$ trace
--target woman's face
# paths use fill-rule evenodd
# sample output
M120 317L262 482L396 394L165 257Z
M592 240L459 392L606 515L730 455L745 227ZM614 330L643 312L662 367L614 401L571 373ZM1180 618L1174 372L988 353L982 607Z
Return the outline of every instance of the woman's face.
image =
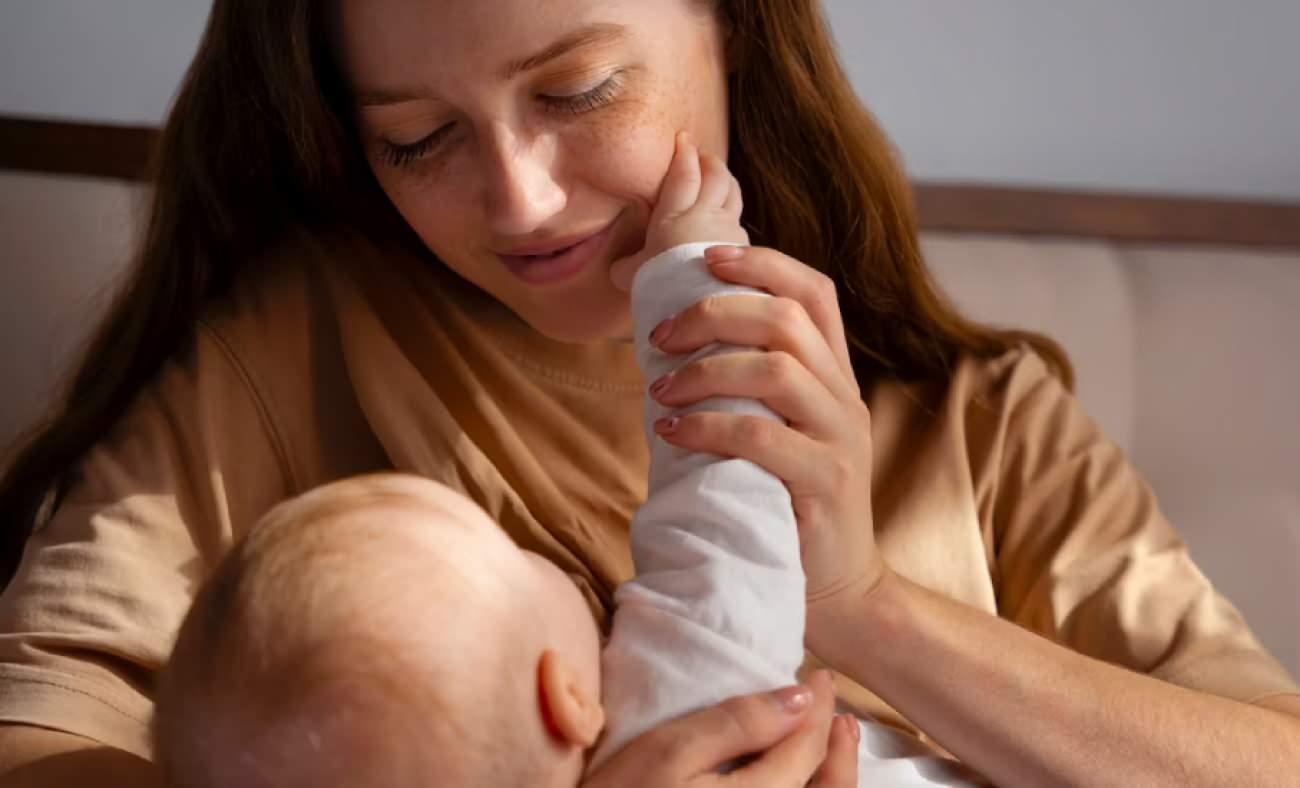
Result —
M652 203L671 159L676 131L689 130L702 147L725 157L728 138L725 45L719 24L699 0L340 0L340 61L351 87L368 161L389 198L430 249L452 269L501 301L539 332L570 343L629 336L628 298L608 281L611 261L641 249ZM585 266L564 278L541 281L558 268L509 255L594 235L609 230L583 247L597 250Z

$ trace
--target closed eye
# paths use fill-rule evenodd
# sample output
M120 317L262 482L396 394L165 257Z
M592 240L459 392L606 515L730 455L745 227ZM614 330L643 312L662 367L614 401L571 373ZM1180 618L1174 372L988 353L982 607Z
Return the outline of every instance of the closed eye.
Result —
M577 114L594 110L611 102L617 95L622 86L622 71L616 71L606 80L592 89L573 96L541 96L542 101L552 108L561 111Z
M392 167L399 168L407 165L424 157L449 131L453 127L453 123L444 126L422 139L412 144L400 145L384 141L384 160Z
M578 115L593 111L610 103L615 99L622 87L622 71L617 71L599 85L587 91L571 96L539 96L540 101L550 110L572 115ZM385 162L395 168L403 167L423 158L454 128L454 124L447 124L415 143L400 145L385 141L383 155Z

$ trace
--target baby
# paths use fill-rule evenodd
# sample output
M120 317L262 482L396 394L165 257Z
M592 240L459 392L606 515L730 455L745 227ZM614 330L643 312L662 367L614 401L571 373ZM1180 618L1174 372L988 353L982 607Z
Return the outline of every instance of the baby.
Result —
M637 577L619 589L611 638L603 654L588 611L573 584L548 561L515 547L477 506L434 483L409 477L368 477L328 486L278 508L229 556L195 600L159 689L155 730L158 759L173 786L323 785L345 778L348 785L577 785L588 749L595 768L633 738L663 722L731 697L792 685L803 656L804 581L792 503L781 480L748 462L682 451L656 438L650 426L666 409L648 398L645 421L652 447L649 496L633 521L631 538ZM702 260L703 239L744 245L739 188L721 162L680 141L649 227L645 254L615 267L614 279L632 290L638 359L648 380L705 356L741 350L713 344L682 360L651 348L647 333L659 321L710 295L766 294L715 280ZM976 779L886 726L863 721L859 749L860 785L969 785ZM756 401L714 398L684 409L741 412L772 419L780 418Z
M167 785L177 788L317 788L334 785L364 788L415 786L576 786L605 719L600 701L600 640L591 613L575 585L549 561L516 547L479 507L450 489L422 478L394 475L360 477L319 488L274 509L226 556L196 597L157 689L154 725L155 758Z

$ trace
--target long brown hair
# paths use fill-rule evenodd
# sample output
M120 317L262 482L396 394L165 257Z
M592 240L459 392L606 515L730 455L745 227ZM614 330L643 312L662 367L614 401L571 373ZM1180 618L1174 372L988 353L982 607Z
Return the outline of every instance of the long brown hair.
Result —
M383 197L362 159L342 81L331 62L328 0L216 0L205 33L161 136L153 167L154 192L147 228L131 277L80 359L61 405L21 446L0 481L0 585L8 584L36 519L70 482L72 467L108 430L167 361L190 345L198 315L289 230L324 228L346 222L408 231ZM884 377L919 379L946 377L961 354L991 357L1026 342L1069 384L1073 373L1061 348L1045 336L984 328L963 318L937 291L922 260L911 193L888 139L857 98L839 62L819 0L709 0L730 30L731 165L747 196L744 221L754 243L779 249L829 275L837 284L855 372L861 381Z

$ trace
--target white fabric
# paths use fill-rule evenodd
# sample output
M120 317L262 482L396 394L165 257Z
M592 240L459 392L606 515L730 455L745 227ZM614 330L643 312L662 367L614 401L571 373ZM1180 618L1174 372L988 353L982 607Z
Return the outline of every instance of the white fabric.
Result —
M612 635L602 657L607 732L591 762L594 767L641 734L662 723L735 696L777 689L794 683L803 657L805 587L795 518L788 490L779 479L752 462L681 450L658 438L651 425L670 411L647 396L645 424L652 448L648 496L631 525L631 548L638 576L618 589ZM651 346L647 337L659 322L710 296L737 294L771 297L760 291L724 283L712 276L702 256L709 242L678 246L648 261L635 276L631 292L637 356L647 382L702 358L740 352L746 349L714 343L686 357L664 354ZM864 721L859 752L860 786L972 785L959 765L934 755L918 741L877 723ZM710 398L672 413L682 414L705 410L742 413L775 420L781 418L754 399Z

